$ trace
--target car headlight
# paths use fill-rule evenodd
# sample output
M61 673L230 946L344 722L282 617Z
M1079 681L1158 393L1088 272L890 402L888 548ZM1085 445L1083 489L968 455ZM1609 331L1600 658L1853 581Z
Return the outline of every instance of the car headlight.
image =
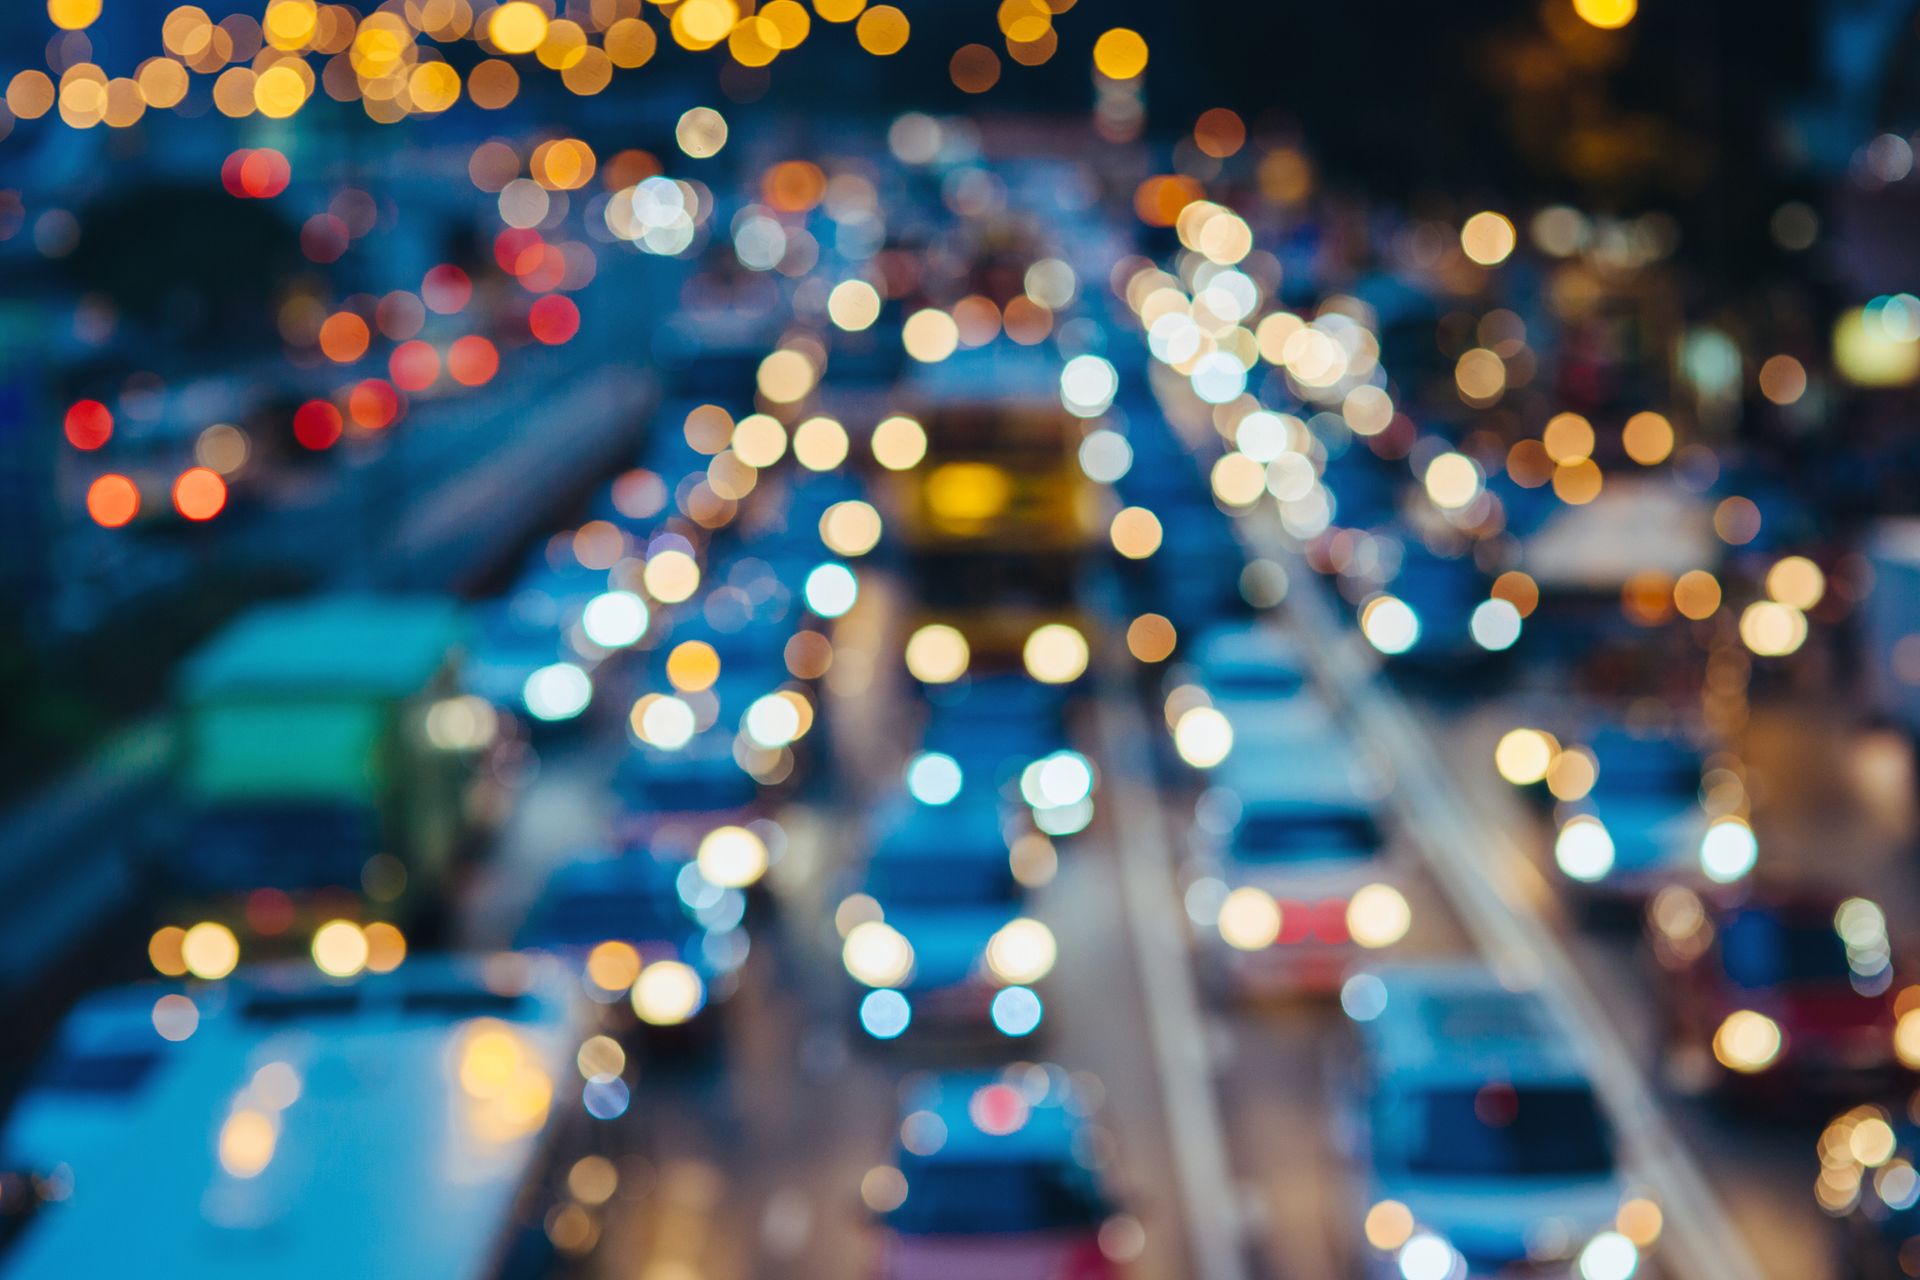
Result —
M897 987L906 981L914 965L914 949L904 935L882 921L874 920L855 925L847 934L843 944L843 964L851 976L867 986L879 988Z
M1744 1074L1757 1074L1772 1066L1782 1051L1784 1039L1781 1029L1773 1019L1753 1010L1739 1010L1727 1015L1714 1034L1712 1045L1715 1058L1728 1069Z
M1580 1252L1577 1262L1579 1280L1631 1280L1638 1268L1639 1250L1632 1240L1617 1231L1603 1231L1592 1238Z
M689 1021L704 1006L706 994L705 984L696 970L681 961L663 960L648 965L642 970L632 989L631 1000L635 1011L642 1021L654 1026L673 1026Z
M994 933L987 946L986 957L989 968L997 979L1008 985L1029 985L1045 977L1052 969L1057 957L1057 946L1051 930L1040 921L1023 917L1010 922Z
M1451 1280L1459 1268L1460 1260L1458 1253L1444 1237L1429 1231L1421 1231L1412 1236L1400 1249L1397 1257L1398 1267L1405 1280Z
M1586 883L1597 883L1612 870L1615 859L1615 847L1612 837L1600 820L1589 815L1581 815L1570 819L1562 826L1555 844L1555 862L1569 878Z
M900 992L887 987L867 992L859 1007L859 1019L864 1030L876 1039L891 1040L903 1034L910 1024L912 1015L910 1001Z
M1748 823L1737 817L1727 816L1714 821L1702 836L1698 855L1702 870L1709 879L1724 884L1739 880L1751 871L1757 860L1757 839Z

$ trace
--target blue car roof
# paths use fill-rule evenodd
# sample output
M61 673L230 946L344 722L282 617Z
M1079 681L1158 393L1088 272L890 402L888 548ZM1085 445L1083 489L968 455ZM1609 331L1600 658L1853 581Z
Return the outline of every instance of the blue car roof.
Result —
M1007 1158L1077 1162L1072 1145L1082 1121L1057 1098L1049 1096L1037 1102L1029 1101L1024 1124L1008 1133L988 1133L977 1127L970 1110L978 1090L1003 1085L1021 1092L1021 1083L1009 1081L1003 1073L988 1071L962 1071L933 1076L906 1091L903 1110L932 1112L945 1126L946 1140L935 1157L956 1160L1002 1160Z

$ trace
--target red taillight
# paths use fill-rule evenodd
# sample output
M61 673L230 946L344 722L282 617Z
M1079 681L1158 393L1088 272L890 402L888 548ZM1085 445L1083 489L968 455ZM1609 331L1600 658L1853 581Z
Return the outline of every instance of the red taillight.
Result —
M1315 939L1330 944L1344 944L1350 940L1347 924L1348 902L1344 899L1325 899L1315 907L1313 924Z

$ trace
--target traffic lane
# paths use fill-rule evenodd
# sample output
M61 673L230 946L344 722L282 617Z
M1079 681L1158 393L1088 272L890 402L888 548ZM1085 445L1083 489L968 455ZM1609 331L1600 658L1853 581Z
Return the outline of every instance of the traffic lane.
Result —
M914 722L897 682L871 670L827 693L835 750L822 800L782 811L788 849L774 871L778 922L758 936L739 993L720 1010L724 1041L713 1056L677 1061L640 1053L632 1107L595 1136L629 1173L606 1218L599 1247L580 1269L587 1276L841 1277L864 1270L875 1256L876 1231L859 1195L863 1174L890 1157L900 1083L914 1071L999 1061L1043 1059L1098 1078L1119 1208L1138 1216L1143 1228L1140 1258L1130 1274L1175 1279L1189 1275L1186 1238L1141 1002L1119 900L1110 819L1102 812L1089 832L1062 842L1058 876L1035 895L1030 909L1056 932L1061 960L1042 990L1049 1009L1044 1034L1032 1041L988 1042L987 1051L959 1056L864 1042L855 1028L831 922L833 899L861 854L867 797L897 779L906 747L897 726ZM476 942L504 942L547 873L600 819L587 818L623 741L606 732L564 752L549 751L504 833L497 863L476 886L467 936ZM884 618L859 619L850 638L888 633ZM886 740L852 728L892 726Z
M1584 976L1657 1091L1680 1139L1695 1155L1737 1229L1770 1280L1835 1280L1829 1224L1812 1197L1819 1119L1802 1115L1773 1116L1730 1108L1683 1086L1668 1066L1658 973L1636 933L1579 929L1560 912L1560 926ZM1430 706L1422 710L1439 727L1452 777L1473 808L1512 835L1552 883L1552 830L1497 774L1491 762L1500 736L1516 725L1532 723L1526 706L1495 699L1465 713Z
M1333 994L1238 998L1217 989L1209 1008L1209 1041L1217 1066L1220 1105L1226 1117L1231 1169L1260 1275L1268 1280L1330 1280L1355 1274L1357 1229L1364 1212L1348 1154L1339 1148L1334 1128L1335 1081L1357 1052L1350 1025ZM1400 963L1471 958L1472 944L1403 836L1391 844L1380 870L1404 893L1414 912L1409 934L1389 951L1355 956L1353 968L1371 962ZM1197 789L1174 783L1164 790L1160 821L1169 839L1184 845ZM1203 924L1186 922L1198 950Z
M1130 1274L1174 1280L1191 1274L1164 1122L1155 1100L1153 1067L1125 938L1112 863L1099 822L1062 853L1058 876L1034 897L1033 912L1056 932L1061 960L1043 987L1049 1013L1042 1034L1032 1041L1005 1041L968 1054L865 1042L854 1029L847 980L821 935L832 931L827 916L803 906L821 882L783 885L781 936L760 940L740 990L722 1011L725 1041L714 1058L675 1063L642 1058L631 1111L610 1129L614 1155L644 1162L644 1190L616 1204L586 1275L694 1276L708 1280L777 1275L838 1280L866 1269L876 1255L877 1231L861 1199L862 1177L890 1157L901 1084L917 1071L1018 1060L1047 1060L1098 1079L1101 1124L1112 1135L1110 1179L1120 1207L1143 1224L1141 1253ZM789 858L829 872L850 842L845 825L789 812Z

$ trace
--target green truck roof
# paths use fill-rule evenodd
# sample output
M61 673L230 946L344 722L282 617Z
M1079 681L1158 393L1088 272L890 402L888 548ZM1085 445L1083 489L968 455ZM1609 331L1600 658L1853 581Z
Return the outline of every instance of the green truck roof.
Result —
M448 652L464 638L463 613L457 602L440 596L332 595L258 607L240 618L202 648L184 667L178 690L184 702L280 695L403 698L423 688L446 662Z

